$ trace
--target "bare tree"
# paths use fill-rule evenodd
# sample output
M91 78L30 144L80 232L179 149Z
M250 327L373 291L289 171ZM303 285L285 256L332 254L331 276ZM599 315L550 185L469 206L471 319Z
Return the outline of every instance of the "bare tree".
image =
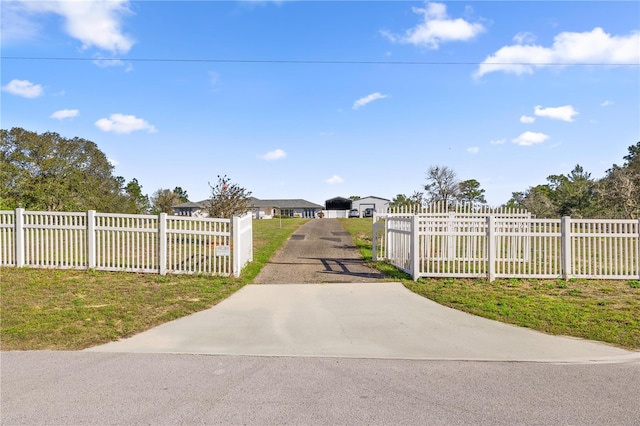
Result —
M427 172L427 182L424 186L426 199L428 203L437 202L443 202L447 204L453 203L460 195L460 184L454 171L448 167L444 166L430 166Z
M234 216L242 215L248 212L251 192L235 183L231 183L230 179L226 175L222 176L218 175L218 183L214 186L209 183L211 190L211 196L208 208L209 217L226 218L230 218Z

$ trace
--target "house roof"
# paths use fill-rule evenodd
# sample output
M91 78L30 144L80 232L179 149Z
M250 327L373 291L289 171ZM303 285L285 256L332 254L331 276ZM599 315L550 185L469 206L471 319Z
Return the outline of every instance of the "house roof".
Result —
M276 199L262 200L254 197L250 197L249 206L250 208L271 207L282 209L323 209L323 206L301 199ZM176 209L202 209L207 208L210 199L194 202L187 202L172 206Z
M297 208L310 209L323 209L324 207L320 205L313 203L303 199L272 199L262 200L252 197L251 196L250 207L273 207L281 209L293 209Z
M340 197L336 197L326 200L326 202L341 201L352 201L351 199Z
M389 200L381 197L373 196L366 196L368 197L363 197L357 200L353 200L355 201L359 201L365 199L376 199L384 201L391 201Z
M174 208L205 208L208 206L209 200L201 200L203 201L193 202L189 201L187 202L172 206Z

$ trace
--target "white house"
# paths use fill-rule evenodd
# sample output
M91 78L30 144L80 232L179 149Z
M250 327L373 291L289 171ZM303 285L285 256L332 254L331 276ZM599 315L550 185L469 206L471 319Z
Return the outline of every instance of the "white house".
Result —
M323 210L323 206L301 199L284 199L262 200L250 196L249 205L249 211L251 211L255 219L268 218L278 215L292 217L315 218L319 212ZM198 202L188 202L176 205L172 207L175 215L198 217L208 217L207 206L210 200L203 200Z
M373 196L368 196L352 201L352 209L358 209L361 218L366 208L373 208L375 212L386 212L388 209L390 204L390 200L379 197Z

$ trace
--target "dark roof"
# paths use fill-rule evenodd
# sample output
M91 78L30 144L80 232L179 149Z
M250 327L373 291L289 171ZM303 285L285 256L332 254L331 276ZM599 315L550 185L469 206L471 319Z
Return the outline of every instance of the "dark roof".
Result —
M353 200L341 197L337 196L339 197L335 197L328 200L326 200L326 202L341 201L351 201Z
M192 202L190 201L176 205L172 206L174 208L205 208L208 206L209 200L207 199L208 200L204 200L196 202Z
M322 209L323 206L307 201L303 199L273 199L263 200L257 199L252 197L250 204L251 207L274 207L282 209L293 209L297 208L310 209Z

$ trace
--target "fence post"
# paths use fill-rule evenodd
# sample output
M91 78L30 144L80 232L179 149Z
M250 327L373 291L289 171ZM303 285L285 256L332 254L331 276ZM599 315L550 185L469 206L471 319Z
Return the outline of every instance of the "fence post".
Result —
M16 267L23 267L25 264L25 246L24 223L24 208L17 208L15 211L15 253Z
M240 227L240 217L233 215L231 223L232 248L232 270L234 277L239 277L241 268L240 264L242 259L241 258L241 241L240 234L238 231Z
M487 216L487 239L488 263L487 268L489 282L495 281L496 275L496 246L495 223L495 217L491 214Z
M571 234L571 218L568 216L563 216L561 219L561 242L562 266L562 276L566 281L571 277L572 271Z
M159 275L166 275L167 263L167 232L166 228L167 222L167 213L160 213L158 219L158 242L159 248L158 259Z
M378 227L376 226L378 222L374 220L373 224L372 225L372 261L378 261L378 240L377 233ZM374 218L376 217L376 213L374 213Z
M87 251L88 269L94 269L96 266L96 224L95 217L96 211L94 210L87 211L86 224L86 229Z
M416 214L414 214L411 219L411 265L413 280L417 281L420 275L419 263L420 259L419 248L419 216Z
M637 227L638 233L638 241L636 246L637 254L637 260L636 265L638 269L637 268L638 276L639 280L640 278L640 217L638 220L638 229Z

